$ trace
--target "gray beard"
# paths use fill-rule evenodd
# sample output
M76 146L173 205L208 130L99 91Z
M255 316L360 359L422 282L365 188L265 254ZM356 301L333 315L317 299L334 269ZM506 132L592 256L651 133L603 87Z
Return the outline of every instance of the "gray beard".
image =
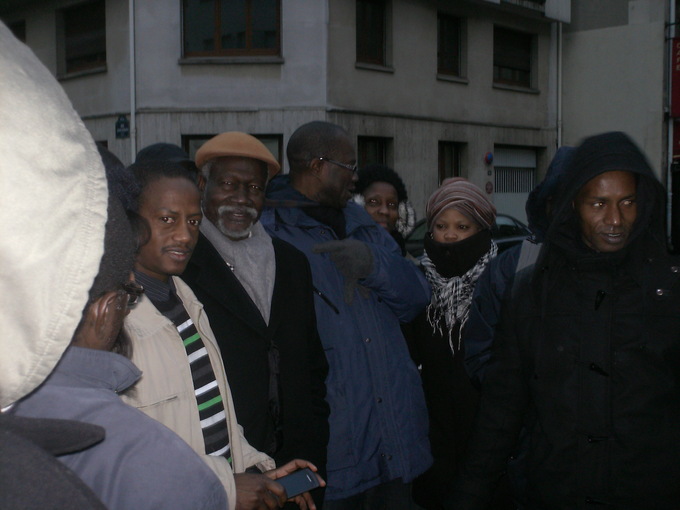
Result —
M250 207L246 207L246 213L251 217L252 221L250 225L239 231L235 231L227 228L220 216L225 212L229 212L240 208L224 205L218 208L218 221L216 226L225 236L233 240L241 240L249 238L252 233L252 227L257 217L258 213L256 209Z

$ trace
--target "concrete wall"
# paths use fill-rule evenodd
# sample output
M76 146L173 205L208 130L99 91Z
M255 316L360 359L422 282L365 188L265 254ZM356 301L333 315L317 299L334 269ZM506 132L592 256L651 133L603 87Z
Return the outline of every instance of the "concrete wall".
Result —
M574 145L585 136L611 130L620 130L628 133L644 150L658 175L664 179L666 162L666 150L664 108L666 53L664 18L664 2L657 0L628 1L625 19L620 15L620 8L608 23L624 23L617 26L599 27L605 24L604 14L599 21L587 18L583 12L574 16L574 21L583 20L584 31L577 25L564 35L564 71L563 92L564 145ZM589 2L579 2L580 5L590 8ZM619 7L624 3L620 0L612 1Z
M546 22L515 16L481 5L472 6L465 2L456 2L457 8L447 7L446 11L467 19L467 83L437 80L437 12L429 2L401 1L392 2L392 72L371 70L356 65L354 20L355 16L354 1L331 2L331 22L335 29L331 30L329 47L333 49L329 56L328 100L330 104L352 110L389 112L440 119L500 125L543 126L547 124L547 99L551 92L548 87L550 24ZM493 65L493 24L537 34L537 94L494 89L492 81Z
M440 9L467 19L466 68L465 80L456 81L437 79L436 31L437 13L430 2L396 1L392 3L392 29L390 70L375 70L356 64L355 45L355 14L354 1L331 2L330 12L328 102L339 112L337 117L353 136L375 136L392 138L394 168L404 178L411 199L422 217L426 200L438 185L438 141L463 143L462 174L483 189L488 181L493 183L493 167L485 164L482 158L499 143L539 149L539 171L542 176L555 149L555 80L549 76L555 65L555 54L551 53L551 25L543 20L508 15L506 11L468 2L441 2ZM493 88L493 24L537 34L536 91L532 93ZM523 203L509 211L503 211L519 217L523 216Z
M182 59L181 3L177 0L135 1L137 149L160 140L180 144L182 135L204 135L230 130L283 135L284 145L298 125L321 118L344 125L353 137L376 136L392 138L391 162L404 178L417 211L422 216L426 199L437 186L438 141L462 143L462 173L483 188L493 180L493 168L482 159L497 143L538 149L540 170L546 167L555 147L555 121L554 36L547 20L488 2L461 0L393 0L391 12L390 71L384 72L362 68L356 64L355 0L283 0L282 5L282 58L235 63L235 59ZM119 114L130 114L128 0L107 0L107 72L65 78L61 82L96 140L107 140L110 149L126 163L133 161L131 140L115 140L114 124ZM494 23L536 34L537 42L535 91L528 92L494 89L492 81ZM0 16L7 20L26 19L28 44L55 74L57 69L55 10L77 0L48 0L4 12L0 5ZM457 81L438 79L436 69L436 24L437 8L467 18L466 77Z
M423 217L425 204L429 196L438 187L438 141L453 141L463 144L462 164L463 176L469 179L484 190L487 182L494 183L493 166L484 163L484 157L487 152L493 152L496 144L537 148L539 172L543 175L554 152L551 143L554 139L554 131L539 129L519 130L515 128L508 128L407 118L400 118L342 113L338 112L329 116L329 120L345 126L352 136L380 136L392 138L394 169L403 177L409 193L409 197L416 207L418 217ZM523 214L523 203L514 210L504 210L500 211L522 218Z
M326 82L326 2L311 2L303 0L285 0L282 10L282 50L284 63L229 63L228 59L216 59L214 64L190 63L192 59L181 61L181 21L180 2L168 0L137 2L137 41L138 103L140 108L164 108L181 105L183 109L224 108L279 108L324 105Z

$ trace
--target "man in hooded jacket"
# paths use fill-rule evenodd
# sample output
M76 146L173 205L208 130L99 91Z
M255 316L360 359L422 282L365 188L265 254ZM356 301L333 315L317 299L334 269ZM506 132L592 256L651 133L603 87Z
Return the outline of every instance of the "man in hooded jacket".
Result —
M501 321L483 386L477 425L463 473L455 482L449 505L457 510L484 508L494 483L502 473L523 424L527 429L530 443L527 464L527 509L647 508L676 509L680 500L680 321L680 260L669 255L664 241L665 193L640 150L624 133L606 133L585 139L571 156L558 196L554 216L535 266L517 274L512 292L503 304Z

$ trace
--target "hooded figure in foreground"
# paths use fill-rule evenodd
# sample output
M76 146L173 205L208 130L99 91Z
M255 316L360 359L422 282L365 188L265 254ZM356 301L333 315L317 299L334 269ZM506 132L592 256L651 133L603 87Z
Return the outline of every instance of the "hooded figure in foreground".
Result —
M484 382L476 429L463 473L455 484L449 507L459 509L484 508L496 479L500 477L523 424L530 439L527 464L527 509L636 508L677 509L680 493L677 483L680 473L680 260L667 254L664 231L665 193L642 153L624 133L607 133L585 139L570 159L542 250L535 266L517 274L512 292L503 304L501 322Z
M37 58L0 22L0 147L4 155L0 166L0 205L1 315L4 332L0 352L0 508L75 510L106 509L227 509L227 497L218 479L192 450L175 434L121 401L117 394L140 378L140 371L120 353L126 341L118 334L128 307L139 288L129 281L135 246L132 227L119 201L109 195L103 163L91 137L59 85Z

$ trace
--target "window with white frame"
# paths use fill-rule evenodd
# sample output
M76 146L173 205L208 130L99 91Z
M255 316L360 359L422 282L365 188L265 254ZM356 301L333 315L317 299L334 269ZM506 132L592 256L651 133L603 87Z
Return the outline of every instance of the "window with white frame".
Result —
M520 147L497 145L494 148L494 157L493 161L494 167L494 203L499 213L505 213L516 217L522 221L526 221L525 204L529 194L536 185L537 165L537 149L529 147Z

